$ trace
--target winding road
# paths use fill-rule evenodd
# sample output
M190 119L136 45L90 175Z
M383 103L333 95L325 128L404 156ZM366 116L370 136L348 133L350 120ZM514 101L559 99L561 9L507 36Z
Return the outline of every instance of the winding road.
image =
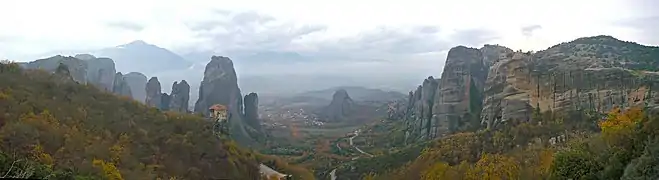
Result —
M366 155L370 157L374 157L374 155L367 153L362 150L353 144L353 139L357 137L361 131L361 129L359 129L354 132L354 135L349 138L348 139L349 145L356 149L356 150L362 154ZM336 175L336 170L338 169L334 168L330 173L330 179L332 180L336 180L337 176ZM339 145L337 141L336 146L340 151L341 149ZM355 157L351 159L354 160L359 159L359 157Z
M361 131L361 129L359 129L354 132L355 135L351 137L348 139L349 141L350 146L354 147L356 150L365 155L368 155L370 157L374 157L374 155L367 153L363 151L359 148L353 144L353 139L357 137Z

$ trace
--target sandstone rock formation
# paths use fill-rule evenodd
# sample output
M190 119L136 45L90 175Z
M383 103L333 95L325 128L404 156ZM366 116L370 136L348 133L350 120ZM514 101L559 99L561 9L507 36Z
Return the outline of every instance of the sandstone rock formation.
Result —
M534 111L544 112L549 111L571 111L604 113L615 107L628 107L638 105L645 105L652 109L659 105L659 93L656 92L659 87L659 61L659 48L645 46L634 43L621 41L609 36L596 36L583 38L553 46L546 50L533 53L514 52L504 46L487 45L479 50L460 46L450 49L441 80L427 79L415 91L410 92L407 102L392 106L390 117L404 120L407 125L406 140L417 140L427 138L440 137L445 134L478 128L496 128L511 121L519 122L528 121ZM434 97L428 94L435 91Z
M351 99L346 90L342 89L338 89L333 95L332 101L325 109L323 114L326 121L333 121L335 122L344 121L346 117L354 110L353 108L355 105L353 100Z
M54 73L55 73L56 77L60 80L55 82L65 82L74 81L67 66L65 64L61 63L60 63L56 69Z
M161 103L159 107L161 110L165 111L170 110L171 96L166 93L161 93Z
M68 68L65 64L61 63L60 63L56 69L55 72L57 74L70 77L70 72Z
M149 106L154 107L160 108L162 104L162 99L161 86L159 81L157 77L153 77L151 78L150 78L146 85L146 86L145 90L146 94L145 104Z
M90 54L77 54L73 57L81 60L91 60L96 58L96 57Z
M29 69L42 69L51 72L55 72L57 68L61 63L67 66L71 76L75 81L79 83L83 83L83 84L87 82L87 72L88 66L87 62L73 57L57 55L52 57L44 59L41 59L26 63L19 64L24 68Z
M262 130L258 113L258 95L255 93L250 93L247 95L245 95L244 100L244 110L245 114L244 117L244 121L250 126L256 130L260 132Z
M213 56L210 61L206 66L204 73L204 77L199 88L199 98L195 104L194 111L208 116L208 108L216 104L226 105L229 118L229 127L232 138L242 145L251 146L255 143L255 134L248 132L249 128L243 120L244 116L243 109L243 98L237 83L237 78L233 63L228 57L218 56Z
M509 48L503 46L497 45L491 45L487 44L483 46L485 47L480 48L480 50L483 56L483 62L484 66L488 69L498 60L504 55L511 53L513 53L513 50Z
M532 109L530 101L531 99L529 92L535 87L531 87L531 79L526 75L530 74L528 64L531 58L530 54L520 53L508 53L506 57L497 62L490 70L486 84L484 94L485 97L481 123L487 127L491 127L495 126L499 123L504 123L508 120L513 119L527 121L531 116Z
M432 127L433 107L436 101L437 91L439 87L440 81L431 76L423 81L422 85L418 86L415 91L409 93L408 106L409 106L406 110L408 115L408 119L407 127L409 128L408 135L409 136L421 138L430 136L429 132L434 131Z
M436 129L433 136L441 135L445 133L449 133L468 129L478 125L480 116L483 86L487 77L487 70L483 63L483 54L477 49L459 46L451 49L448 54L445 67L440 82L441 85L436 95L438 96L433 108L433 112Z
M213 56L205 68L204 77L200 86L199 93L199 98L194 107L195 111L204 114L208 114L208 108L215 104L221 104L227 106L228 110L236 114L242 114L242 96L239 88L237 84L237 77L232 62L228 57L218 56Z
M60 63L66 65L72 78L77 82L85 84L89 83L102 90L109 92L113 91L113 85L115 77L115 69L113 60L108 58L97 58L88 54L79 54L74 57L57 55L49 58L36 60L28 63L21 63L21 66L28 69L41 69L52 72L55 72Z
M137 72L130 72L132 73L125 74L124 77L124 81L126 81L131 90L132 95L133 99L138 101L141 102L145 102L146 98L146 88L147 78L144 74Z
M115 94L128 97L132 97L132 93L130 88L128 84L125 80L123 75L121 72L117 72L114 78L114 83L113 81L114 87L112 88L112 92Z
M172 111L182 112L186 112L190 109L188 107L190 96L190 87L188 83L184 80L183 79L180 83L176 82L173 83L172 88L170 95L171 102L169 104L168 109Z
M115 75L116 71L114 61L108 58L96 58L90 55L76 55L76 57L84 58L88 65L87 74L87 81L91 84L102 90L109 91L107 92L112 92L114 86L113 85L115 79Z
M513 120L523 121L529 118L533 108L541 112L550 111L587 111L603 113L615 107L627 107L639 105L644 105L652 107L658 105L659 97L655 91L659 86L659 73L653 71L659 70L659 63L647 60L652 58L638 55L659 53L659 48L644 46L628 42L624 42L609 36L595 36L577 39L571 42L559 44L546 50L531 54L516 53L508 56L495 64L488 79L488 85L492 91L486 94L486 107L482 110L481 122L489 128L495 128L500 124Z

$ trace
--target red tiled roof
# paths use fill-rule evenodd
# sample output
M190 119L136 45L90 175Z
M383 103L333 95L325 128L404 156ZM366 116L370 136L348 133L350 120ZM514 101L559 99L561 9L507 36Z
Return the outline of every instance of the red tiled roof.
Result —
M219 111L225 111L227 108L225 106L218 104L216 104L212 106L208 109L210 110Z

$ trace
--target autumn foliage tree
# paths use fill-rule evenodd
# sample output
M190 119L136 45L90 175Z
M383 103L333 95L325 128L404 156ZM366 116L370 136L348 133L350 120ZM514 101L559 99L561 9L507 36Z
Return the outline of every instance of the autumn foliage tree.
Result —
M599 125L602 131L602 135L610 145L614 146L617 145L623 145L631 141L629 141L633 136L638 124L643 120L644 115L641 108L635 107L623 111L619 108L615 108L611 110L605 120L600 122Z

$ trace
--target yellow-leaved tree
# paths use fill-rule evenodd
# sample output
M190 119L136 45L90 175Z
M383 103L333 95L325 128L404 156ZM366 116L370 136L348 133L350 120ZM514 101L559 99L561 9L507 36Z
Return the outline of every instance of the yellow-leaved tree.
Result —
M607 118L598 124L602 132L602 135L607 143L610 145L620 145L624 143L629 142L628 140L633 134L635 128L638 123L642 121L643 117L643 112L641 108L637 107L633 107L623 111L618 108L612 109L608 114Z
M51 169L54 163L54 160L52 156L46 152L45 152L43 148L40 144L35 144L32 152L34 157L40 162L45 164L46 165Z
M101 168L105 177L110 180L123 180L123 178L121 174L114 164L110 162L107 162L103 160L98 159L94 159L92 162L93 165Z
M422 174L422 179L425 180L445 180L454 179L458 177L459 177L458 171L456 171L457 167L453 167L448 164L444 162L440 162L433 165Z
M471 170L467 174L467 179L480 180L512 180L519 179L520 170L519 163L514 159L503 155L497 154L483 154L483 155Z

